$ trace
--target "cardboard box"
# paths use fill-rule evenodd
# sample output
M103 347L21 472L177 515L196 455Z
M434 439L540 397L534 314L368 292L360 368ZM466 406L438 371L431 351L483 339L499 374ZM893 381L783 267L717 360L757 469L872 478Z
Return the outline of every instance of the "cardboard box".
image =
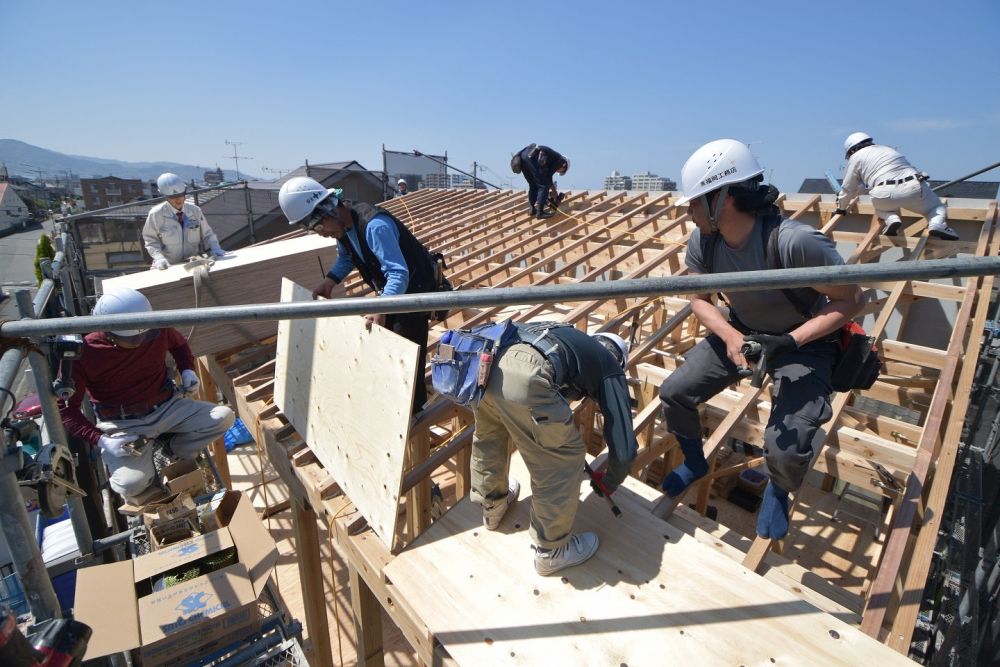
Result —
M161 472L163 486L168 489L170 494L188 493L193 496L197 496L205 492L205 483L204 476L194 460L185 459L166 466Z
M254 632L260 622L258 602L278 556L276 544L258 518L250 500L240 492L228 492L231 513L219 515L220 529L169 546L132 560L80 569L77 574L75 618L93 628L85 660L139 648L145 667L179 664L221 648ZM153 591L153 582L173 571L189 569L201 560L235 547L236 563L162 590Z

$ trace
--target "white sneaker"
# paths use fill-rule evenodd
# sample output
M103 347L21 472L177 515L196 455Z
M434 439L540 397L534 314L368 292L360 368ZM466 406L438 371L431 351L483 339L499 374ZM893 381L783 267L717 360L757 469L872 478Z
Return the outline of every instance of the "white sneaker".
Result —
M513 478L509 478L509 489L506 497L501 501L497 502L491 506L483 506L483 521L484 525L487 530L496 530L501 522L508 509L517 499L519 495L520 486L518 481Z
M954 241L959 239L959 235L953 229L946 225L942 227L937 227L929 228L928 232L929 236L944 240Z
M534 558L534 564L537 575L548 576L564 569L584 562L594 555L598 548L599 542L597 534L592 532L572 534L568 542L558 548L545 551L537 549Z
M892 221L887 224L883 233L884 235L889 236L895 236L897 235L902 224L902 220L898 219Z

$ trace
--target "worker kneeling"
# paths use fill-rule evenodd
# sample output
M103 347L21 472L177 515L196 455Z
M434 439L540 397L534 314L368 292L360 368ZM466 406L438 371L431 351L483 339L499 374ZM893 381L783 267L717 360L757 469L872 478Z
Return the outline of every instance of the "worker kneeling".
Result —
M136 447L138 442L160 439L177 459L194 459L207 444L225 433L235 421L231 408L188 398L199 387L193 354L184 336L174 328L151 329L123 329L87 334L80 358L73 363L72 375L76 392L61 410L63 423L69 433L100 447L109 475L112 489L123 496L134 497L146 490L155 479L152 444ZM152 308L145 296L133 289L123 288L103 294L92 311L95 316L150 312ZM169 375L165 361L168 351L181 373L182 385L178 389ZM89 393L94 408L96 427L85 418L80 409L84 394Z
M628 474L637 449L624 370L627 364L628 344L615 334L601 333L590 336L567 324L551 323L514 324L508 321L474 329L445 332L431 366L435 389L455 401L472 407L476 416L472 447L472 500L482 505L484 526L495 531L519 494L519 483L509 476L511 444L517 447L527 467L533 492L529 531L536 550L534 564L537 574L548 575L588 560L599 547L596 533L572 533L580 492L581 473L585 462L586 446L575 425L569 401L587 397L597 401L604 418L604 435L609 447L609 464L603 479L607 491L614 491Z

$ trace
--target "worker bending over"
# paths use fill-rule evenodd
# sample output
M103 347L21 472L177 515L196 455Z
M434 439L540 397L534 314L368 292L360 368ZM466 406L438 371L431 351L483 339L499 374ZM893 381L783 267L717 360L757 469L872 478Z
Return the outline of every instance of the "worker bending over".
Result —
M591 337L568 324L536 323L518 326L520 339L496 352L483 396L476 407L471 460L471 499L483 506L484 526L489 530L496 530L509 507L518 497L520 486L508 473L512 445L518 448L530 474L532 497L529 531L535 546L534 567L539 575L549 575L589 559L598 549L598 536L592 532L572 533L580 492L580 481L585 462L586 446L575 425L569 401L587 397L596 401L603 415L605 439L609 448L609 465L602 481L609 492L613 492L628 474L637 449L624 370L627 363L628 345L614 333L598 333Z
M895 236L902 224L900 209L904 208L920 213L928 220L928 234L933 237L946 240L958 240L958 234L946 224L947 207L926 183L926 176L918 171L897 151L887 146L875 144L870 136L863 132L855 132L848 136L844 145L848 163L841 190L837 198L837 211L844 214L844 209L855 196L865 192L869 193L878 218L884 222L884 235Z
M528 197L530 214L540 219L551 217L554 213L545 209L550 194L557 206L561 199L552 180L555 174L565 175L569 167L569 160L558 152L546 146L539 146L532 144L519 151L511 165L520 164L515 173L522 173L529 186Z
M155 478L152 441L137 449L134 445L141 437L148 440L159 439L177 459L193 459L208 444L225 433L235 421L231 408L186 397L198 388L198 377L194 370L194 358L185 338L175 328L151 329L126 329L91 333L85 336L82 354L73 364L72 375L76 392L61 409L62 421L68 432L94 446L99 446L108 469L112 489L123 496L136 497L148 488ZM93 311L94 316L150 312L152 308L144 295L134 289L122 288L101 295ZM169 375L165 361L167 351L171 354L182 378L182 386L178 389ZM80 411L84 393L89 393L97 422L92 425Z
M279 192L279 205L291 224L300 224L309 231L337 239L338 255L336 261L323 280L313 291L313 297L329 298L335 286L339 284L356 268L366 284L381 296L434 292L438 286L437 273L429 252L400 221L387 211L361 202L346 202L341 199L340 190L328 189L313 179L306 177L295 177L283 184ZM412 412L416 414L422 409L427 397L424 379L430 313L426 312L366 315L367 325L378 324L419 345L420 370L415 388Z
M756 528L761 537L779 539L788 531L788 493L800 487L813 457L812 441L817 429L831 418L831 376L838 353L839 331L863 306L862 291L854 284L788 290L770 289L727 292L728 313L713 304L708 293L689 297L693 313L712 333L685 354L684 363L665 380L659 390L668 430L676 436L685 460L664 479L663 488L673 498L708 472L698 406L740 378L740 368L748 365L740 349L748 341L755 341L762 348L764 369L773 379L771 412L765 431L764 455L770 477ZM783 218L774 203L779 191L762 183L762 168L744 143L726 139L703 145L687 161L682 170L682 183L690 214L697 227L688 241L686 263L692 275L770 269L769 255L780 269L844 264L832 241L810 226Z
M158 189L167 199L151 209L142 230L142 236L147 251L153 259L151 268L163 270L174 264L186 262L189 258L211 252L212 256L220 257L226 255L215 234L207 222L201 208L185 200L186 186L180 177L171 173L164 173L157 180Z

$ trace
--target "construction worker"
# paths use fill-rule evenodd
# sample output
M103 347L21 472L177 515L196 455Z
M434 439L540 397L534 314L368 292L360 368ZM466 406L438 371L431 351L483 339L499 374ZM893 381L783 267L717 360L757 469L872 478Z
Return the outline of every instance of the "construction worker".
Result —
M812 459L812 440L819 427L831 418L830 398L832 369L838 357L840 329L863 307L862 291L854 284L788 290L770 289L727 292L728 312L713 304L708 294L693 295L689 298L693 313L712 333L686 353L683 364L664 381L659 390L668 430L677 438L685 460L666 477L662 485L668 496L676 498L693 482L708 473L698 406L738 380L747 363L740 349L750 340L760 346L762 367L773 379L771 415L766 426L764 454L770 479L758 519L757 534L765 538L782 539L788 531L788 493L800 487ZM762 185L764 171L745 144L727 138L704 145L692 154L682 169L682 184L690 215L698 228L690 235L685 262L693 275L767 269L772 248L780 268L824 266L844 264L832 240L808 225L783 219L774 202L779 193L774 187Z
M511 504L518 498L520 486L517 480L509 477L510 445L518 448L531 476L532 499L529 530L535 549L534 566L537 573L546 576L588 560L598 549L598 536L593 532L572 533L580 491L580 482L587 447L575 425L569 401L587 397L597 402L604 418L604 434L610 451L607 472L597 472L609 492L613 492L628 474L637 449L624 370L627 364L628 344L614 333L600 333L590 336L567 324L536 323L518 326L521 340L496 351L485 392L476 409L471 459L471 500L482 505L484 526L495 531Z
M569 160L558 152L546 146L539 146L532 144L519 151L521 172L528 184L529 213L540 219L551 217L554 213L545 209L550 195L557 204L561 199L553 181L554 174L565 175L569 167Z
M208 444L225 433L235 421L231 408L186 397L197 389L199 382L192 353L183 335L173 328L147 330L115 328L109 331L91 333L85 336L81 357L73 362L72 376L76 392L61 409L62 421L69 433L100 449L108 469L112 489L125 497L139 496L155 481L152 440L157 439L178 459L193 459ZM149 312L153 309L144 295L132 288L120 288L102 295L95 305L92 315L101 316ZM178 389L168 373L164 357L170 352L183 382ZM90 394L97 425L90 423L80 409L85 392ZM151 441L138 449L135 444L141 438Z
M162 270L167 268L172 264L183 263L191 257L209 253L219 258L225 255L214 232L208 224L200 207L185 201L186 185L180 177L172 173L164 173L157 180L158 189L167 199L150 210L142 231L143 240L147 251L153 259L151 268Z
M958 240L958 234L946 224L947 207L926 183L926 174L920 173L897 151L887 146L877 145L869 135L863 132L853 132L844 142L845 158L849 161L837 200L837 212L843 214L845 208L856 195L868 192L878 217L885 225L883 233L889 236L896 236L902 224L900 209L904 208L920 213L928 220L928 235L939 239Z
M408 193L408 187L407 182L402 178L397 179L397 187L398 195L402 196Z
M329 298L334 288L356 268L367 285L381 296L434 292L438 286L435 267L427 250L402 223L388 212L361 202L344 202L340 190L328 189L313 179L306 177L294 177L283 184L279 192L279 205L291 224L300 224L309 231L337 240L338 258L323 280L313 291L313 297ZM366 315L367 327L377 323L420 346L421 367L414 393L413 415L420 412L426 400L423 366L426 359L430 313L426 312Z

